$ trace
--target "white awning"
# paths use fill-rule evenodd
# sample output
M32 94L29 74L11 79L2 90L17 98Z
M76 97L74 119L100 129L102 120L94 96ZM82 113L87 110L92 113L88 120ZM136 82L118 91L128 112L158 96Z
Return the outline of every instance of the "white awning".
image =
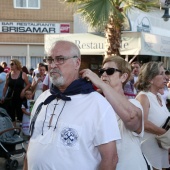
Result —
M88 33L81 33L79 34L46 34L44 40L45 38L45 44L44 42L45 48L45 53L47 53L54 42L58 40L65 40L73 42L79 47L81 54L86 55L103 55L105 50L105 38L101 36Z
M159 56L163 56L170 57L170 37L166 37L158 35L150 34L151 33L137 32L123 32L122 37L122 42L120 51L121 55L144 55ZM105 37L104 37L97 35L87 33L83 33L81 34L46 34L44 40L45 38L45 53L47 53L54 42L58 40L67 40L73 42L78 46L80 50L82 55L104 55L105 49L105 44L106 40Z
M170 57L170 37L168 37L157 35L141 32L124 32L122 35L122 45L120 51L121 54L124 55L146 55L159 56L163 56Z

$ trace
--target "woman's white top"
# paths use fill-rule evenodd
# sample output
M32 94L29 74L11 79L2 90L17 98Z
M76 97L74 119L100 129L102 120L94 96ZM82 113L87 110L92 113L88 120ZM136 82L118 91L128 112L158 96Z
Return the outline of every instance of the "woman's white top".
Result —
M34 99L35 100L42 94L43 90L43 81L40 81L36 86L35 90ZM38 79L35 75L34 80L35 81L36 81L37 83Z
M50 88L52 84L50 80L49 74L46 74L45 78L43 82L43 85L49 86L47 87Z
M142 110L142 130L140 134L138 134L126 128L122 120L117 115L118 121L118 123L121 134L121 140L116 141L117 150L118 154L118 163L116 169L117 170L147 170L147 165L141 150L141 138L143 137L144 131L144 123L143 110L141 104L135 99L129 99L129 101Z
M159 147L157 142L155 138L156 135L151 133L145 132L142 141L142 146L141 144L142 150L143 152L154 168L158 169L167 168L169 167L168 152L168 150L163 149ZM143 92L143 91L138 94L138 96L144 94L148 97L150 105L148 117L148 120L157 126L160 127L163 125L170 114L164 102L162 102L162 106L159 104L157 99L156 95L150 92ZM162 97L160 96L162 95L158 94L160 98Z

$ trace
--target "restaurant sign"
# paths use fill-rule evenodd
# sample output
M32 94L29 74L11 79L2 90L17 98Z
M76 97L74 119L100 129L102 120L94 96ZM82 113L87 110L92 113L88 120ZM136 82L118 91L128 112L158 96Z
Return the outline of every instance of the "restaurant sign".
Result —
M1 21L0 24L0 32L7 33L24 33L41 34L48 34L65 33L69 33L70 31L70 24L68 23L50 23L28 22L13 22Z

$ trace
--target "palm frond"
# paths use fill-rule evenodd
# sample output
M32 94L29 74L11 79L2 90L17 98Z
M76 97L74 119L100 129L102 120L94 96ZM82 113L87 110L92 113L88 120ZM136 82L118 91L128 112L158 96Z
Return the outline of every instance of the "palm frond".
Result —
M122 0L124 12L126 12L132 9L132 8L136 8L141 10L145 12L148 12L156 7L157 9L159 6L159 0Z
M99 27L103 26L107 24L109 20L109 16L115 14L119 18L123 18L123 17L117 7L116 5L115 7L114 1L110 0L90 0L87 2L81 3L81 6L79 6L78 12L80 12L83 18L93 27Z

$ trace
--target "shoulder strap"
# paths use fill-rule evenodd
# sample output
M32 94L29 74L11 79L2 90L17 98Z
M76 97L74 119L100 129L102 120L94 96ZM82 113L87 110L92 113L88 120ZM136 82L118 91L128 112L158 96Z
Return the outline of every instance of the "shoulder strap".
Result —
M8 80L10 78L11 80L11 71L9 74Z
M23 72L21 70L19 78L22 78L22 74Z

